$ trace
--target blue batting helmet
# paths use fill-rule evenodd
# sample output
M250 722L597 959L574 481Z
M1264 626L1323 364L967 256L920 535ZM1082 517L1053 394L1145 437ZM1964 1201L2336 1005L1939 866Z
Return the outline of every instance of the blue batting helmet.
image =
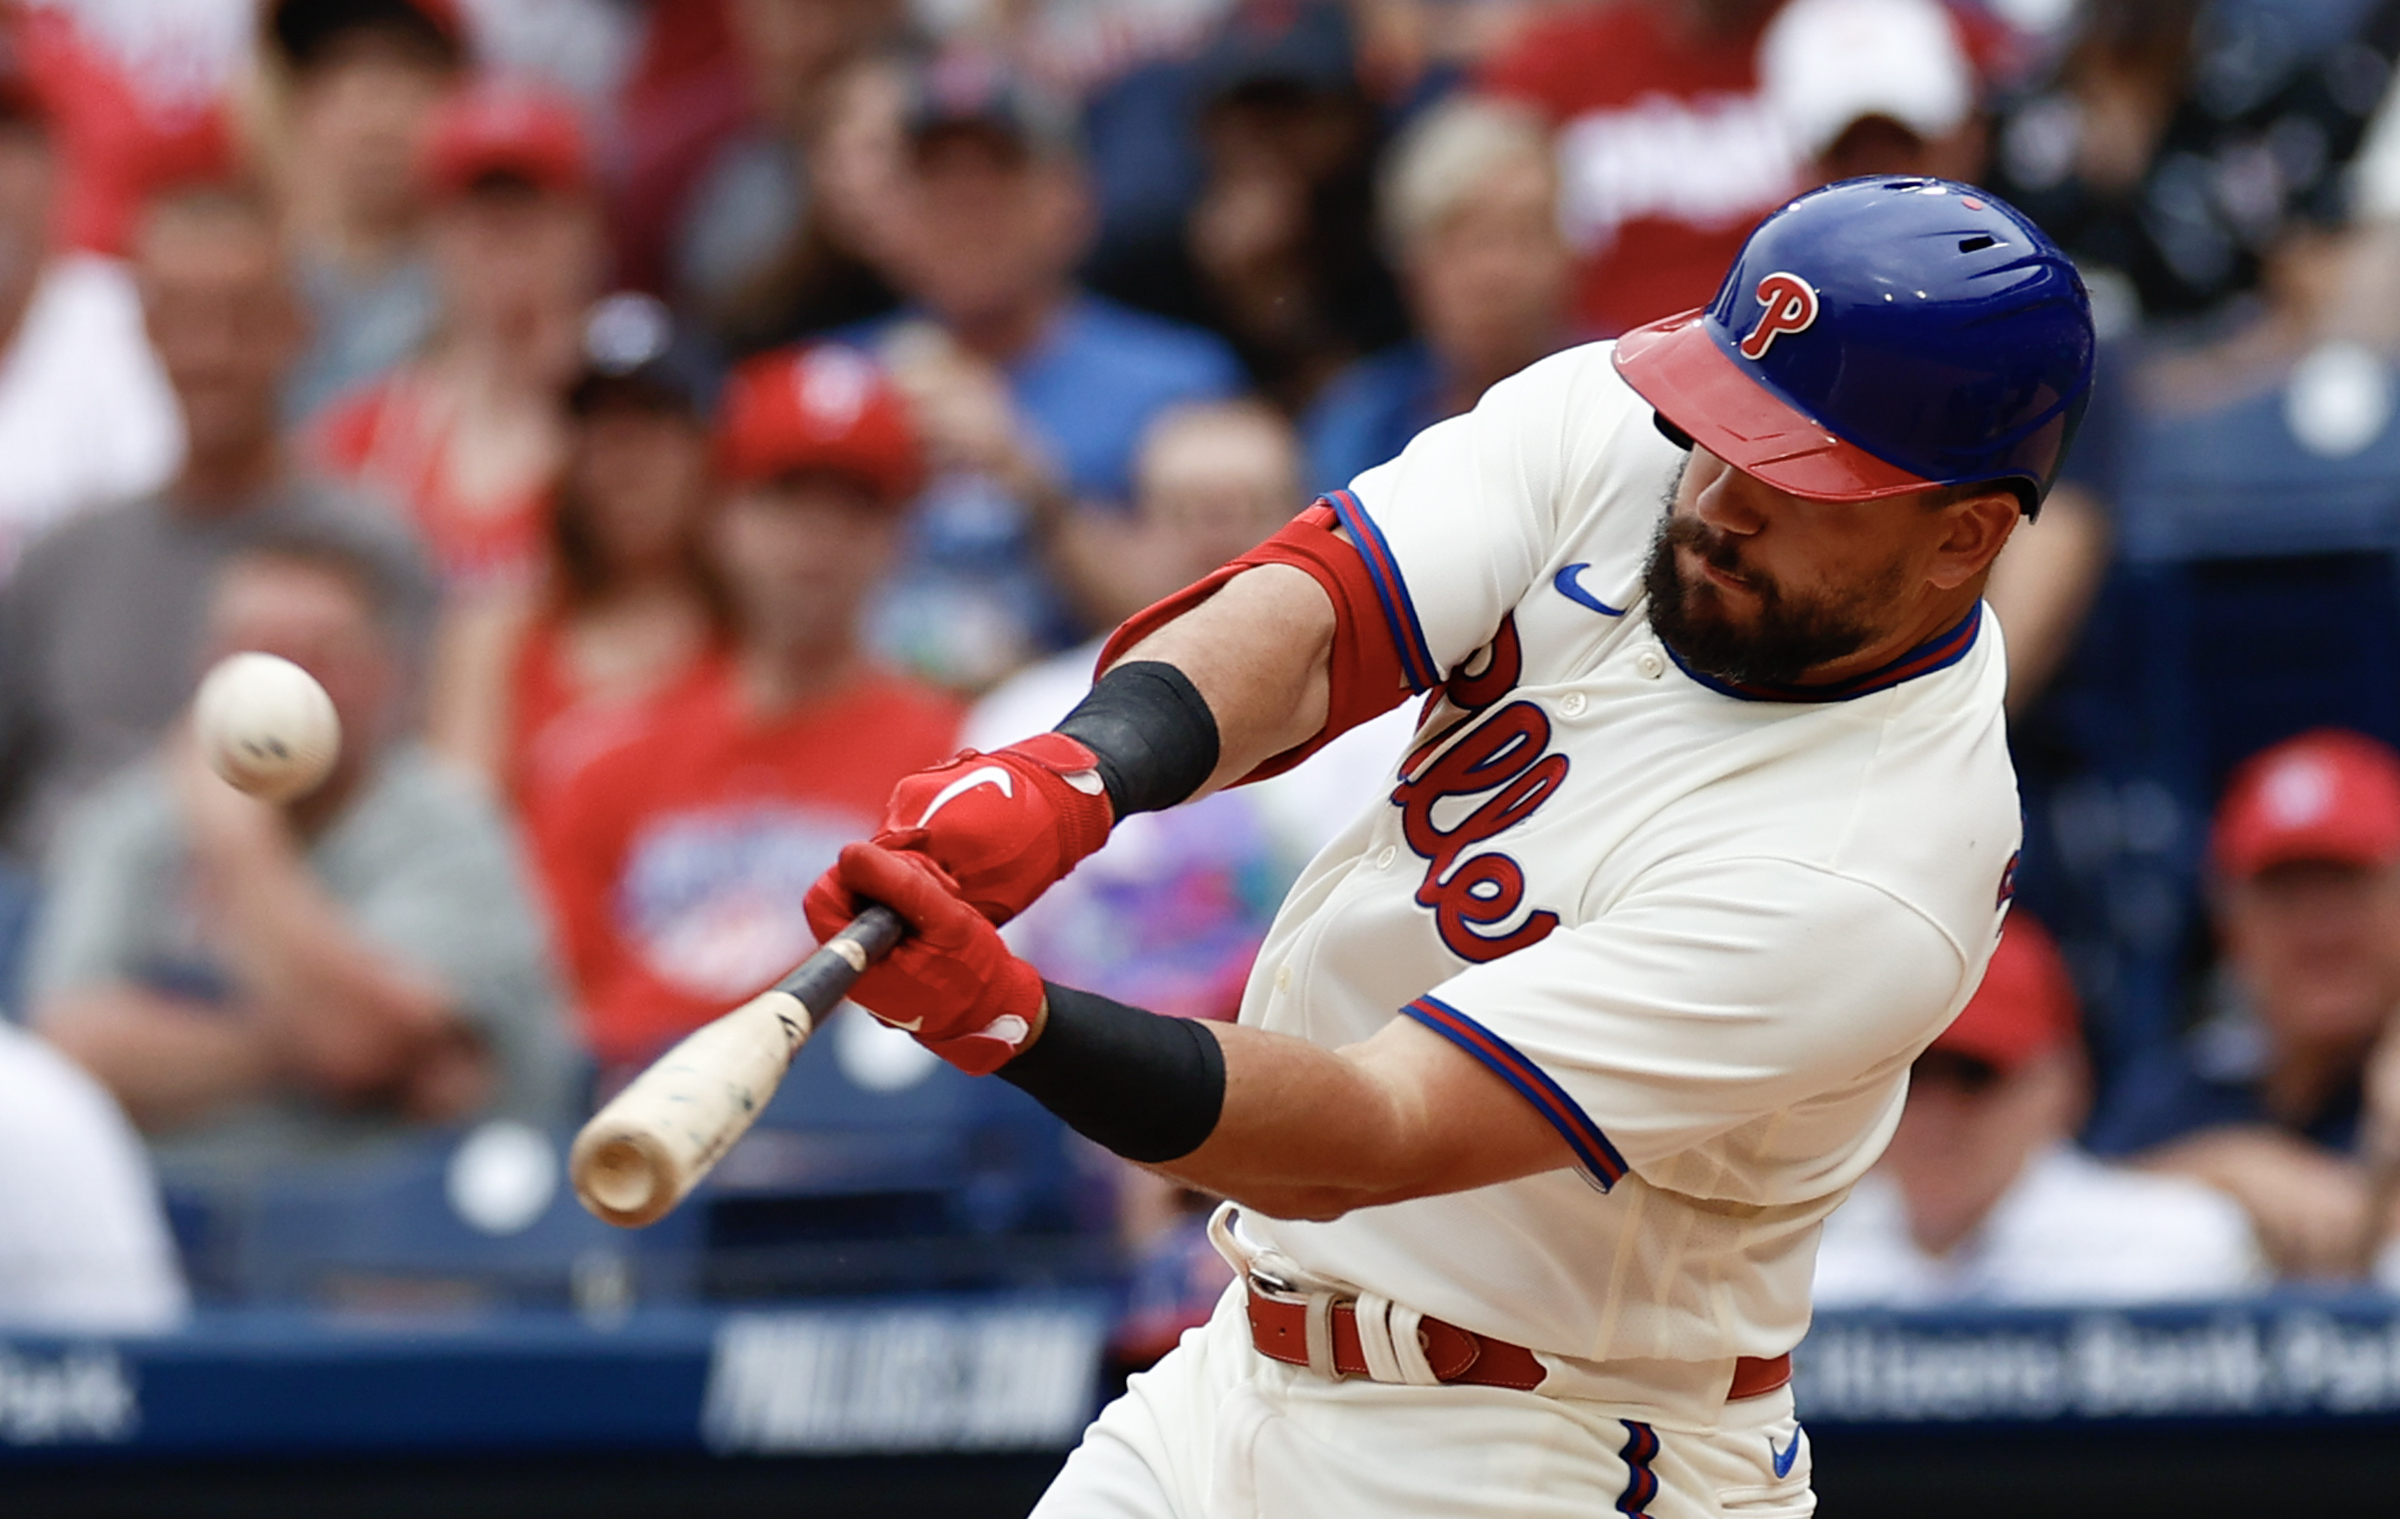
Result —
M1804 193L1766 219L1749 237L1711 306L1639 328L1618 339L1615 366L1667 424L1745 472L1793 495L1830 500L1871 499L1936 486L1993 482L2015 487L2029 514L2046 495L2089 396L2095 347L2088 297L2071 261L2027 218L1982 190L1938 179L1864 178Z

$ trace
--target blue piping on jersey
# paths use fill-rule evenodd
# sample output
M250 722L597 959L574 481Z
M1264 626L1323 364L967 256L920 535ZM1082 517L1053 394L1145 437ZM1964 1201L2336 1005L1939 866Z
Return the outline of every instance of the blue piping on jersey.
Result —
M1400 569L1384 535L1352 493L1340 489L1320 499L1333 510L1359 552L1374 585L1402 663L1403 674L1413 692L1422 693L1441 683L1442 676L1429 648Z
M1455 1043L1516 1088L1565 1138L1586 1171L1604 1192L1624 1176L1628 1168L1619 1152L1573 1098L1526 1056L1478 1022L1436 998L1426 994L1400 1010Z

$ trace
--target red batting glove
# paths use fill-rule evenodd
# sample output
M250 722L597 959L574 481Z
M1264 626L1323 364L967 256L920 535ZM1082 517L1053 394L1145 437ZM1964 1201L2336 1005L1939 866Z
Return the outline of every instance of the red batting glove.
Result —
M1114 819L1092 752L1079 741L1053 731L987 754L968 750L951 761L902 779L892 794L883 827L872 842L891 848L925 854L958 885L960 896L994 923L1006 923L1105 842Z
M970 1075L986 1075L1008 1062L1033 1034L1046 995L1039 973L1009 952L992 923L959 896L953 884L921 855L890 850L870 842L846 845L835 868L811 887L804 903L812 928L823 941L846 924L858 899L883 903L907 922L907 936L857 980L849 996L884 1022L912 1033L926 1048Z

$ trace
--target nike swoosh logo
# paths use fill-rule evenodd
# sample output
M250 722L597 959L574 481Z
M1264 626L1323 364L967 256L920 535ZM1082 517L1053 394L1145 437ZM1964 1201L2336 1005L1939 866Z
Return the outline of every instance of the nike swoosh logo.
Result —
M1625 610L1607 605L1582 587L1577 578L1582 571L1590 567L1588 561L1566 565L1553 577L1554 588L1566 598L1601 615L1614 618L1625 615Z
M966 792L986 784L994 785L1004 797L1013 797L1013 778L1005 768L995 765L987 765L968 772L942 789L929 804L915 826L922 828L948 803Z
M1796 1428L1788 1446L1782 1450L1776 1450L1771 1436L1769 1441L1774 1473L1778 1479L1788 1477L1794 1464L1801 1442L1801 1432Z

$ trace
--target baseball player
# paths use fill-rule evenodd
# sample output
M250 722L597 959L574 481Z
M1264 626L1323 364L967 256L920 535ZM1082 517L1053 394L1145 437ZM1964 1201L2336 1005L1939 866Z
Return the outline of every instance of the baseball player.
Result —
M1807 1515L1813 1508L1806 1448L1786 1386L1821 1223L1885 1145L1912 1061L1970 995L1998 936L2020 824L2002 720L2004 654L1979 590L2019 519L2037 511L2086 399L2093 345L2087 298L2068 260L2018 213L1970 188L1936 180L1854 180L1802 196L1754 231L1711 306L1539 362L1306 513L1262 547L1121 628L1090 696L1056 731L904 781L877 840L851 846L808 904L820 935L871 899L894 907L912 931L853 995L967 1071L997 1071L1114 1151L1229 1199L1214 1228L1241 1275L1214 1317L1101 1415L1036 1513L1046 1519L1374 1515ZM1100 843L1113 819L1273 771L1417 692L1423 721L1391 784L1296 884L1256 964L1237 1026L1170 1020L1040 980L991 929Z

